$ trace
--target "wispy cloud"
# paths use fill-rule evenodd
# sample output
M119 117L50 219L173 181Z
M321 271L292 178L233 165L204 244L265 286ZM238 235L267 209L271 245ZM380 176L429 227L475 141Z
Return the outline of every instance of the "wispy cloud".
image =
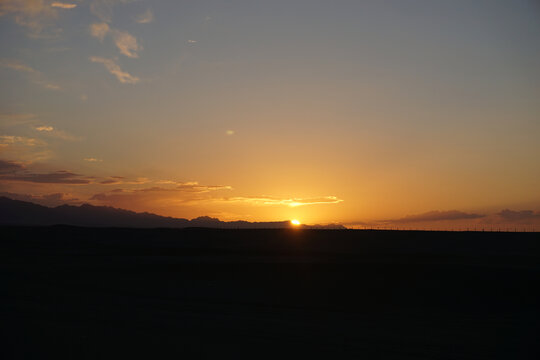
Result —
M150 10L152 9L148 9L147 11L140 15L135 18L136 22L139 23L144 24L152 22L154 20L154 16L152 11Z
M90 11L96 16L105 22L112 22L113 12L114 6L118 4L124 4L132 2L137 0L93 0L90 4Z
M344 201L334 196L328 196L313 198L279 198L264 196L260 197L237 197L217 199L217 201L226 202L241 202L250 204L255 205L269 205L273 206L278 205L282 205L292 207L325 204L336 204Z
M28 29L28 36L35 38L46 38L57 37L63 30L55 26L55 23L59 17L58 9L61 11L75 8L77 5L72 3L52 2L45 0L0 0L0 16L9 15L13 17L15 23Z
M201 185L197 182L186 182L182 183L177 183L176 187L175 189L179 191L191 192L198 193L205 193L210 191L223 190L231 190L232 188L231 186L223 185Z
M14 60L1 60L0 63L1 66L17 71L21 72L25 72L31 74L39 74L39 72L31 67L29 66Z
M35 114L27 113L0 113L0 120L2 121L2 125L7 126L15 126L25 124L33 123L35 120L36 116Z
M157 183L145 177L139 177L134 179L130 179L122 176L110 176L105 179L100 181L99 184L106 185L121 185L119 184L128 185L140 185L152 182ZM126 191L132 191L127 189L126 189Z
M90 57L90 61L103 64L109 72L115 76L121 83L134 84L138 83L140 80L139 78L128 73L122 70L118 64L113 60L100 57Z
M97 38L101 41L103 41L106 35L109 33L110 29L109 25L106 23L95 23L90 26L90 31L91 35Z
M101 41L103 41L107 35L111 35L113 41L121 54L131 58L138 58L138 52L143 49L135 37L126 31L123 31L111 28L107 23L103 22L104 23L95 23L90 26L90 33L92 36L97 38Z
M27 74L28 78L33 82L47 89L54 90L60 90L60 86L57 85L46 80L41 72L27 65L15 60L2 59L0 62L0 66L23 73Z
M123 183L122 180L118 179L107 179L100 181L101 186L102 185L118 185Z
M51 126L38 126L34 129L41 132L50 132L54 130L55 129Z
M82 159L87 162L101 162L104 160L92 157L89 157L87 158Z
M417 214L409 215L399 218L368 221L350 221L345 224L348 225L377 226L439 226L446 227L464 223L471 225L488 218L489 215L473 213L469 213L457 210L441 211L435 210Z
M31 162L50 158L52 154L46 142L39 139L24 136L8 135L0 135L0 154L5 158L17 159L22 161Z
M25 168L24 164L17 162L13 161L3 160L0 159L0 174L13 173L19 171L26 169Z
M2 0L0 3L0 16L11 14L18 25L26 27L29 31L29 35L36 36L40 35L43 30L57 15L56 10L49 6L44 1L36 0L32 1L8 0Z
M42 145L43 143L39 140L38 139L21 136L5 135L0 135L0 144L9 145L20 144L26 146L31 146Z
M528 210L514 211L509 209L505 209L496 214L503 220L509 222L523 222L535 220L536 221L540 220L540 213L538 212L535 213L533 210Z
M52 90L60 90L61 88L60 86L55 84L49 83L42 83L41 85L46 88Z
M77 7L77 4L65 3L57 2L53 2L51 5L52 7L64 9L72 9Z
M188 43L193 44L197 43L197 41L195 40L188 40Z
M0 180L14 181L21 182L41 183L52 184L59 184L82 185L91 183L91 179L83 177L82 175L78 174L65 170L59 170L59 171L47 173L33 173L25 171L23 172L11 174L6 174L0 175Z
M76 136L69 133L65 131L57 129L51 126L45 125L39 125L41 126L36 126L34 129L39 132L44 134L45 136L52 137L67 141L78 141L82 140L82 137Z
M134 189L128 188L115 189L111 191L99 193L94 195L91 200L109 201L142 200L143 198L168 199L176 201L194 201L194 196L220 190L228 190L233 189L229 186L225 185L203 185L196 182L185 182L183 183L175 183L175 187L161 187L157 186L144 188L138 188ZM131 183L121 178L117 179L111 178L100 183L105 185L122 183L125 184ZM198 197L197 200L203 200Z
M119 50L121 54L131 58L137 58L138 56L137 52L142 50L142 46L139 45L136 38L127 32L118 30L114 30L110 33L112 33L115 44Z

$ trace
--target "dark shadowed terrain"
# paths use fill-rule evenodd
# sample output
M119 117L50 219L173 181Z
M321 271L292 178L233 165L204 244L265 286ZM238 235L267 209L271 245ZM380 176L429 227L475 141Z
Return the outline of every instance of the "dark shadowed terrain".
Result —
M79 206L69 205L62 205L52 208L30 202L17 200L0 196L0 226L6 225L29 226L48 226L61 224L66 225L88 227L116 227L139 228L180 228L193 227L235 229L279 229L295 227L290 221L260 222L236 221L222 221L216 218L206 216L190 219L167 217L145 212L141 213L105 206L96 206L85 203ZM302 228L335 229L345 229L344 225L334 224L324 225L301 225Z
M68 227L5 227L0 227L2 358L7 359L191 358L201 359L232 358L272 359L280 358L419 359L538 359L540 355L540 236L536 233L405 232L337 230L234 230L193 228L183 229L107 229Z

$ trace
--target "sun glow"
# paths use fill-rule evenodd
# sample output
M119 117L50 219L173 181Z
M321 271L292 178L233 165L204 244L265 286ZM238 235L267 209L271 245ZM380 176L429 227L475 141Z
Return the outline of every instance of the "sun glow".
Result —
M291 220L291 224L297 226L301 224L299 220L295 219L292 219L294 220Z

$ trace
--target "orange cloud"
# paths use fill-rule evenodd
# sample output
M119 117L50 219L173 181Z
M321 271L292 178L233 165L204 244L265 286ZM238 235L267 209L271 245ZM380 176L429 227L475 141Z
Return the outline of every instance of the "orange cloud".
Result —
M339 203L344 201L334 196L329 196L314 198L289 198L283 199L271 197L264 196L262 197L239 197L227 198L219 199L219 201L230 202L242 202L254 205L283 205L291 207L324 204L334 204Z
M72 9L78 6L77 5L77 4L64 3L58 2L53 2L51 5L52 7L64 9Z
M101 41L103 41L106 35L109 33L110 29L109 25L106 23L95 23L90 26L90 31L91 35L97 38Z
M121 83L134 84L138 83L140 80L139 78L128 73L122 70L118 64L113 60L100 57L94 57L89 58L92 62L99 63L103 64L109 72L115 76Z
M56 184L64 184L79 185L90 184L91 180L80 175L66 170L59 170L59 171L47 173L37 173L23 172L19 173L7 174L0 175L0 180L8 181L27 182L33 183Z
M0 66L14 70L20 72L27 74L27 77L33 82L47 89L52 90L60 90L61 88L56 84L47 81L41 72L35 69L16 60L10 60L4 59L0 61Z
M41 132L45 131L43 132L50 132L54 130L55 129L51 126L39 126L34 129Z
M121 54L131 58L137 58L138 56L137 52L142 50L142 46L139 45L136 38L127 32L118 30L114 30L112 31L114 42Z

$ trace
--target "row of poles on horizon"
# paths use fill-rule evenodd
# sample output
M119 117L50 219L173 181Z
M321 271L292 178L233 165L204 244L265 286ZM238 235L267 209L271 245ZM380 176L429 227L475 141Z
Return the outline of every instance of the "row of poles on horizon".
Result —
M480 226L463 227L443 228L433 227L435 228L423 227L410 227L388 226L348 226L349 229L366 230L374 230L397 231L441 231L464 232L538 232L535 226L523 226L507 227Z

